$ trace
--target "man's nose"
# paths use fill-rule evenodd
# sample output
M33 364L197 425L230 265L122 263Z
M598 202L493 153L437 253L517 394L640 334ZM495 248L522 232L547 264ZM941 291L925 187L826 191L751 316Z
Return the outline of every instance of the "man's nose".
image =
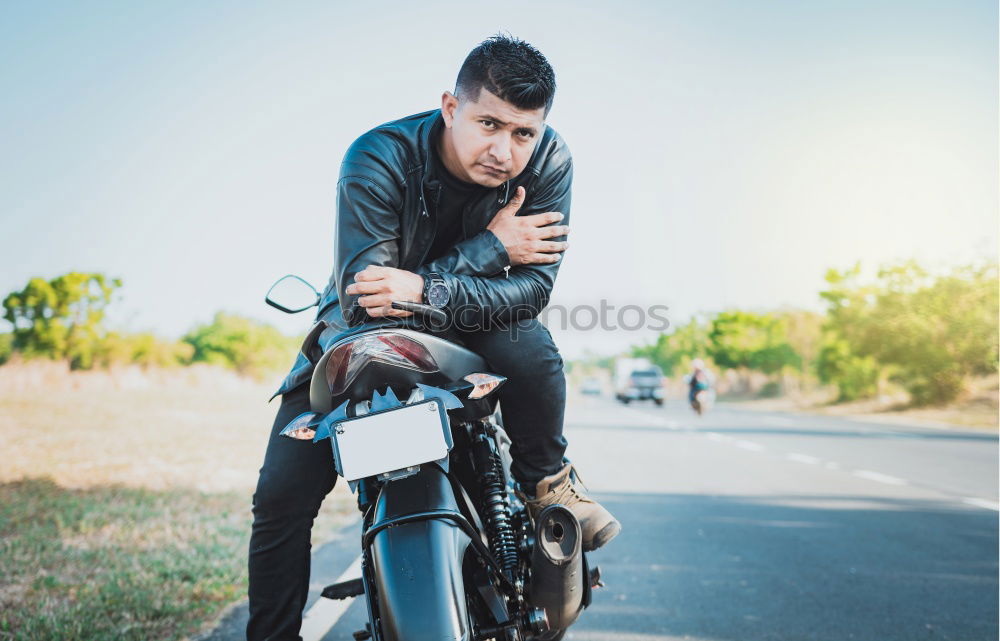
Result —
M511 146L510 135L503 133L495 137L490 149L490 153L499 165L505 165L511 158Z

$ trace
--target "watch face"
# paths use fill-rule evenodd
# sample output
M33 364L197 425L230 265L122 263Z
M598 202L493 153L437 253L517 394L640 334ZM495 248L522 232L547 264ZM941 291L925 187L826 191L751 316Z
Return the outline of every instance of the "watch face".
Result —
M443 307L448 303L449 293L447 286L442 283L435 283L429 287L427 298L427 303L434 307Z

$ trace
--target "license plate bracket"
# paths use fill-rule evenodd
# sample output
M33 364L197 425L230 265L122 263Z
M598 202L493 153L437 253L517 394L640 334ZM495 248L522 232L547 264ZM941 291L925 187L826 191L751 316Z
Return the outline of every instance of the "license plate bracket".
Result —
M337 471L348 482L445 458L453 445L446 408L437 398L423 401L343 420L331 425L331 442Z

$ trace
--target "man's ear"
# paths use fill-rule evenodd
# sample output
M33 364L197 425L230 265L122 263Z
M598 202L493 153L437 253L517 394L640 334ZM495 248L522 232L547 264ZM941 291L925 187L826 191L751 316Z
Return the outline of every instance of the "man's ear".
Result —
M446 127L451 128L454 118L455 113L458 107L459 102L457 97L449 91L445 91L442 95L441 110L444 121Z

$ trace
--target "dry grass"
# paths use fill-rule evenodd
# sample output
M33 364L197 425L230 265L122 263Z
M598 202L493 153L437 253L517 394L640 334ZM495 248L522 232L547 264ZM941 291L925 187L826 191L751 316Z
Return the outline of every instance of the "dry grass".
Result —
M0 639L174 639L190 634L246 592L245 560L249 533L251 497L278 401L266 403L274 387L243 380L227 372L205 368L160 372L132 370L70 374L56 364L42 362L0 367L0 432L4 453L0 474ZM354 514L353 499L340 483L317 519L313 540L316 545Z

